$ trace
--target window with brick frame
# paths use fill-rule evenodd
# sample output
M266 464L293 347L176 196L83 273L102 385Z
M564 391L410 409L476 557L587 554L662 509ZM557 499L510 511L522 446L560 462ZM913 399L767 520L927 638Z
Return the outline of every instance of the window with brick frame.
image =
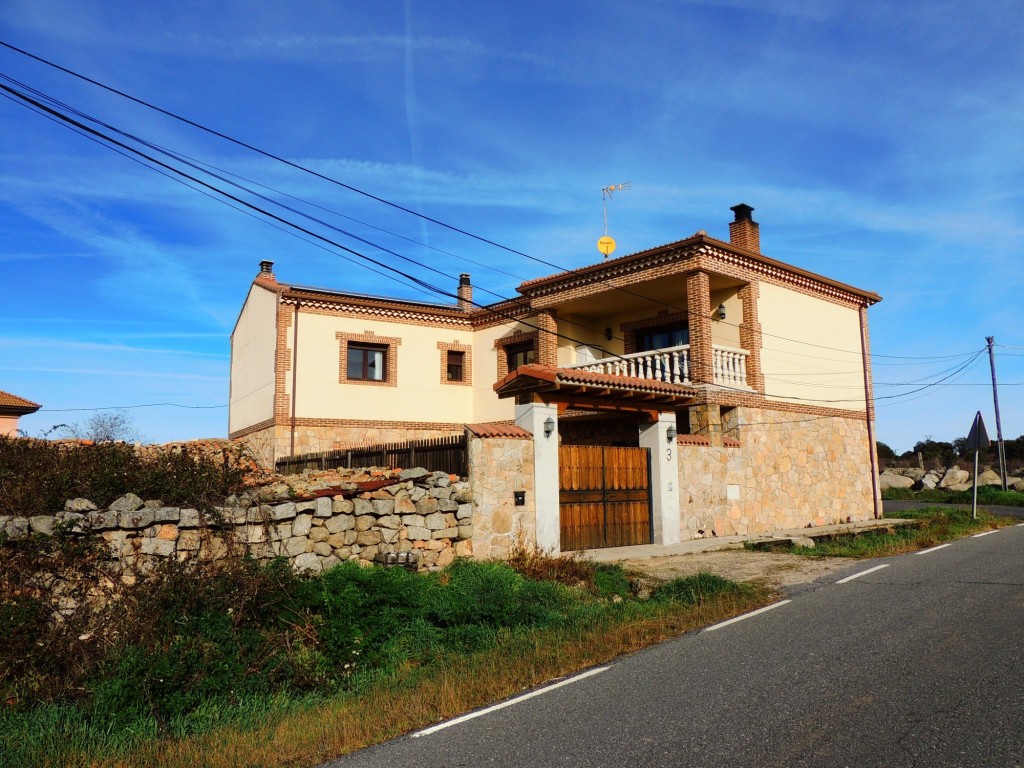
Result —
M339 332L335 334L339 342L339 382L344 383L392 387L397 385L397 347L401 342L401 338L377 336L374 332L367 331L362 334L354 334Z
M520 366L535 362L537 357L539 332L520 332L495 340L495 346L497 350L498 378L500 379Z
M454 342L438 342L437 347L440 352L440 380L442 384L472 386L472 346L453 341Z

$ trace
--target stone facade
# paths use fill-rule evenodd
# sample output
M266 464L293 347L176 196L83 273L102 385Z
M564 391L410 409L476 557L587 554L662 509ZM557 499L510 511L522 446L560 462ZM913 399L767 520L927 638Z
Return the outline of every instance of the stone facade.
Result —
M681 437L679 447L679 477L682 538L750 533L868 519L874 515L872 479L866 422L861 418L822 417L751 408L736 408L727 422L739 425L727 431L727 437L738 438L738 446L732 439L722 446L686 444Z
M345 483L309 500L267 499L264 494L252 499L234 498L207 514L194 509L164 506L158 501L144 501L133 494L126 494L101 511L86 499L70 500L59 514L28 517L0 516L0 531L13 538L34 534L51 535L58 526L76 535L97 535L108 545L111 562L120 567L145 567L168 557L183 561L247 555L263 561L283 556L298 570L322 570L344 561L403 563L424 570L443 568L459 556L473 555L474 511L469 484L442 473L416 469L381 473L370 483Z
M469 476L470 491L473 499L473 554L480 559L505 559L517 542L530 547L536 540L536 509L534 487L534 457L532 440L519 438L486 438L470 437L468 444ZM514 501L517 491L523 493L524 503L518 507Z

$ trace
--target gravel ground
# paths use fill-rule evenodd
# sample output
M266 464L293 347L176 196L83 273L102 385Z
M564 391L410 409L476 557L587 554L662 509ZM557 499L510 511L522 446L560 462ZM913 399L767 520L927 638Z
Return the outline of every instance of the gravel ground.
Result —
M759 582L776 589L810 583L841 570L853 567L859 561L849 558L809 557L798 555L757 552L740 549L729 549L679 555L621 560L621 565L628 570L637 572L659 579L668 579L703 572L710 572L738 582Z

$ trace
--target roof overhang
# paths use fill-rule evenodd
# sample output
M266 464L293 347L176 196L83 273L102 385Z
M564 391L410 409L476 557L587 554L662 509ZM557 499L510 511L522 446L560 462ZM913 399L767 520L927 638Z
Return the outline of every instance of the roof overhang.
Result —
M595 373L572 369L529 364L522 366L511 372L494 385L494 389L500 398L527 397L540 402L557 405L559 410L622 411L644 413L656 418L658 413L678 410L691 405L699 392L696 388L654 380Z

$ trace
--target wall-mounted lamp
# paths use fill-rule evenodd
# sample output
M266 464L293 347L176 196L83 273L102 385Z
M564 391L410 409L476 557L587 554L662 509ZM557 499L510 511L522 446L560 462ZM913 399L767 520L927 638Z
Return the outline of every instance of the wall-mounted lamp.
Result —
M550 416L545 419L543 425L544 433L545 437L550 437L555 429L555 423L553 418Z
M718 306L716 315L718 319L723 320L726 318L726 308L724 303Z
M604 333L606 337L606 339L610 341L613 337L613 333L611 328L610 327L606 327L604 331Z
M676 440L677 434L677 429L675 425L669 425L666 432L667 438L667 442L672 443Z

